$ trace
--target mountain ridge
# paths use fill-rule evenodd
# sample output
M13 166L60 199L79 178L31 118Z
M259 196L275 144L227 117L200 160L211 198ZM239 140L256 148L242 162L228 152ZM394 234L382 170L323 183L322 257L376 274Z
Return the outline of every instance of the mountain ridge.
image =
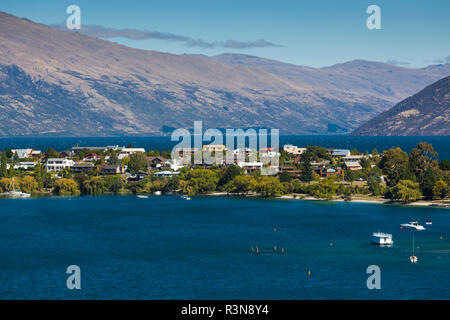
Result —
M351 135L388 136L403 136L407 135L420 136L430 136L434 135L441 136L450 136L450 75L436 82L397 104L392 108L382 113L376 117L370 120L354 131Z
M4 124L0 128L0 136L76 135L81 136L142 135L161 134L163 127L191 128L194 120L203 120L205 127L220 128L273 127L281 129L282 133L309 134L343 133L353 130L370 118L389 108L417 87L435 81L441 74L435 70L412 69L416 74L414 80L407 82L400 88L394 87L391 94L388 87L381 85L377 79L371 89L369 78L364 84L366 92L350 83L357 77L359 67L354 63L355 72L345 75L340 66L325 70L299 66L291 67L293 75L283 74L284 63L275 64L279 70L272 70L266 65L237 65L202 56L181 55L131 48L109 41L85 36L76 32L62 31L5 13L0 13L0 120ZM323 81L330 74L338 80ZM346 83L339 85L339 77L344 78ZM398 69L389 67L395 75Z

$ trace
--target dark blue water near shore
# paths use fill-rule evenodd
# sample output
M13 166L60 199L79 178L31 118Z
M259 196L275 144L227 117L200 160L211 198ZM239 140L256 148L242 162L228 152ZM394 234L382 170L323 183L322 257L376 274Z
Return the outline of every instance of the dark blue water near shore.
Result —
M438 151L440 159L450 159L450 137L375 137L360 137L337 135L330 136L280 136L280 146L289 143L300 146L317 145L329 148L339 148L356 149L363 152L367 151L371 152L375 147L379 152L394 147L399 147L408 152L420 142L425 141L433 144L434 148ZM113 137L107 138L103 137L81 138L0 138L0 150L11 148L32 148L42 150L52 147L58 151L62 151L70 148L78 144L80 146L96 146L117 145L122 146L130 144L136 147L143 147L148 150L156 149L161 150L170 150L178 143L171 141L170 137Z
M15 199L0 199L0 299L221 299L450 299L450 222L448 209L350 203L313 202L297 200L274 200L209 197L195 197L189 202L175 196L152 197L138 200L135 196ZM412 248L412 233L399 229L399 224L413 220L434 222L426 231L416 233L416 253L420 263L412 264L408 261ZM67 290L66 285L66 267L74 264L81 267L81 290ZM380 230L392 233L395 243L392 248L378 247L369 243L371 232ZM381 269L381 290L368 290L366 286L368 265L378 265ZM253 244L263 248L284 247L286 255L255 255L248 251Z

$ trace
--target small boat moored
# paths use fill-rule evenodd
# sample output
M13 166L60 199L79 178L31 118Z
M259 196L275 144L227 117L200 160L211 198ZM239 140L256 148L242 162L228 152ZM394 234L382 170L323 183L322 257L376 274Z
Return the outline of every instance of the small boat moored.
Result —
M149 197L145 195L137 195L137 198L142 199L146 199Z
M374 244L381 245L388 245L386 246L393 245L393 243L392 234L385 233L381 232L376 232L372 234L372 238L371 242Z
M27 198L31 197L31 194L23 192L19 190L16 190L14 180L14 176L12 179L12 183L11 190L6 192L0 193L0 196L3 196L11 198Z

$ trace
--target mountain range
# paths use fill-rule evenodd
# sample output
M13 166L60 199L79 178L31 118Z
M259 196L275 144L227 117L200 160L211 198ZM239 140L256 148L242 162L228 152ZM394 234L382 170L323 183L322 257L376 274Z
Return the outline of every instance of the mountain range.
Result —
M202 120L204 128L232 128L267 127L280 129L282 134L323 134L351 132L370 119L434 82L450 74L450 64L436 65L418 69L401 67L384 63L357 60L322 68L305 67L247 55L227 54L212 57L201 55L181 55L131 48L109 41L86 36L76 32L60 30L0 11L0 136L104 136L161 134L172 128L192 128L194 120Z
M380 114L360 127L351 134L355 135L378 136L404 136L408 135L417 136L429 136L433 135L446 136L450 136L450 76L442 79L427 87L416 94L406 99L399 103L391 109Z

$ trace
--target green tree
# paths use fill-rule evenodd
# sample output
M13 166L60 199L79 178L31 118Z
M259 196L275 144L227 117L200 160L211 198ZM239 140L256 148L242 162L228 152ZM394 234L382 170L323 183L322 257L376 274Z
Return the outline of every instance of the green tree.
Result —
M221 186L225 185L232 180L237 176L243 174L243 169L236 165L229 165L231 166L227 166L224 172L222 177L220 179L218 185Z
M141 153L133 153L135 154L131 154L129 158L130 158L128 165L128 170L131 172L146 171L148 168L148 162L146 157L145 154Z
M107 176L104 178L105 182L105 186L106 190L108 190L114 193L116 193L120 192L124 185L124 182L122 176L118 175L114 175L110 176Z
M311 167L311 160L309 156L307 154L304 158L303 166L301 174L301 180L305 182L309 182L313 180L313 171Z
M41 164L37 164L34 169L34 176L38 184L38 189L41 191L44 185L45 170L44 168Z
M201 194L205 194L216 190L217 185L219 180L218 174L213 170L201 169L193 169L195 170L188 171L185 177L186 180L180 181L180 187L184 193L191 195Z
M7 162L8 162L7 158L6 153L2 153L1 159L0 174L0 178L5 177L7 177L8 174L7 169Z
M55 183L55 187L54 191L56 194L63 195L79 195L80 193L78 186L78 185L73 179L61 178L63 179L58 179Z
M90 195L102 195L106 190L106 186L103 177L97 176L95 176L90 179L83 182L83 194Z
M420 185L420 189L424 197L428 198L426 199L431 199L433 196L433 189L436 183L439 179L439 176L435 169L430 165L425 169L425 171L422 175Z
M8 160L13 158L14 153L13 152L11 149L8 149L5 154L6 154L6 156Z
M59 157L59 153L55 151L56 150L52 148L48 148L45 152L44 154L47 159L50 158L57 158Z
M449 192L449 188L446 182L442 180L440 180L436 182L433 188L433 195L436 197L443 199L448 196Z
M25 176L24 177L20 179L18 184L20 189L22 192L31 193L36 191L39 187L38 183L33 176Z
M283 182L288 182L288 183L292 181L293 178L292 175L287 172L282 172L279 176L279 178L280 182L285 183Z
M357 179L357 173L354 171L350 169L346 168L345 170L344 168L344 180L352 183L354 181Z
M114 152L113 152L107 162L108 162L109 165L121 165L121 162L118 157L116 153Z
M434 150L432 145L425 142L420 142L416 148L412 149L409 156L409 164L412 172L415 176L417 181L422 181L424 175L429 166L438 167L438 162L436 159L438 155L436 151Z
M311 184L310 190L310 194L314 196L316 198L332 200L338 189L338 185L335 182L335 178L331 177L327 177L319 182L312 185Z
M406 179L411 176L411 172L409 166L409 162L408 155L403 151L399 147L385 151L381 160L379 166L387 176L387 182L389 186L393 186L397 184L400 179Z
M248 194L248 192L252 190L256 184L256 180L252 176L244 175L240 175L242 176L237 176L232 180L227 183L224 188L227 193L236 194Z
M450 161L448 160L442 160L439 164L439 168L444 171L450 171Z
M284 189L283 184L279 181L278 177L275 177L264 176L260 177L255 186L256 191L262 196L265 197L271 197L280 196L284 194Z
M401 180L393 187L392 192L393 199L398 199L400 200L404 203L409 203L421 199L422 195L420 191L419 183L414 182L410 180Z
M382 180L381 181L381 177L377 171L373 170L374 171L370 171L367 177L367 183L370 191L374 196L378 196L382 193L382 189L380 184Z
M11 190L12 184L12 179L10 178L4 177L0 179L0 192L6 192Z

